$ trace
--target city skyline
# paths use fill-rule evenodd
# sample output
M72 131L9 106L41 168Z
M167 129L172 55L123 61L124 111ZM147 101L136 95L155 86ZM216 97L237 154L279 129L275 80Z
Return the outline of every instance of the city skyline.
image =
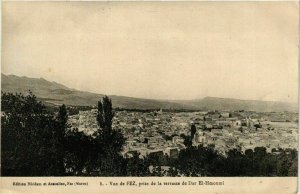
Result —
M31 77L42 77L50 81L54 81L75 89L103 94L126 96L151 99L198 99L208 96L252 100L298 102L298 12L297 5L291 13L291 8L295 3L290 2L277 4L268 2L256 4L239 3L235 4L215 2L192 4L175 3L171 4L165 3L158 7L155 3L135 4L125 3L119 4L115 3L91 2L82 4L78 2L36 3L32 4L17 2L3 2L3 36L2 73Z

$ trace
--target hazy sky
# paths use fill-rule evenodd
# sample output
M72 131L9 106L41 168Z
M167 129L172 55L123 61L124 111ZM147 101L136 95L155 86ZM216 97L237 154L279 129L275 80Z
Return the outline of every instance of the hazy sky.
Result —
M245 99L274 100L296 102L298 98L298 17L299 11L298 2L256 3L222 2L182 3L142 3L134 2L130 3L80 2L53 2L49 3L37 2L3 2L2 73L34 77L42 77L49 80L58 82L72 88L104 94L112 94L137 97L167 99L190 99L201 98L205 96L226 97Z

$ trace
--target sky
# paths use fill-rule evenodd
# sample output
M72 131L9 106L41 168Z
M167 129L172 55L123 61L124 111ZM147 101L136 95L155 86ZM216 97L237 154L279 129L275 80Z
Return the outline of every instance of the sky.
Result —
M166 2L162 3L146 2L3 2L2 35L2 62L1 69L2 73L30 77L43 78L63 84L71 88L103 94L158 99L196 99L208 96L243 99L297 102L298 98L298 47L299 11L298 2L192 2L188 3L178 2Z

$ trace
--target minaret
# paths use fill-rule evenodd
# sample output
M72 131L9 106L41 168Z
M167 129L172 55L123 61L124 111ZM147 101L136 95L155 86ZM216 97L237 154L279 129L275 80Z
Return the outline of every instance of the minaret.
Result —
M163 112L162 107L159 112L161 115Z

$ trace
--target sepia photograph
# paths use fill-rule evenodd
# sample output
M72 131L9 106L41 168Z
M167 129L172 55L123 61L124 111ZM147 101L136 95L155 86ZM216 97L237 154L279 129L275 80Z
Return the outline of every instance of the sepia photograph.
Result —
M192 177L199 184L219 186L226 185L223 180L203 179L199 177L294 177L298 177L298 131L299 125L298 90L299 22L299 2L105 2L80 2L70 1L46 2L6 1L2 3L1 100L1 177L82 177L82 182L89 177L137 177L182 177ZM39 182L17 181L12 186L41 186ZM162 182L168 186L185 185L181 182ZM296 192L296 181L291 191ZM138 183L139 188L149 183ZM75 183L82 186L89 183Z

